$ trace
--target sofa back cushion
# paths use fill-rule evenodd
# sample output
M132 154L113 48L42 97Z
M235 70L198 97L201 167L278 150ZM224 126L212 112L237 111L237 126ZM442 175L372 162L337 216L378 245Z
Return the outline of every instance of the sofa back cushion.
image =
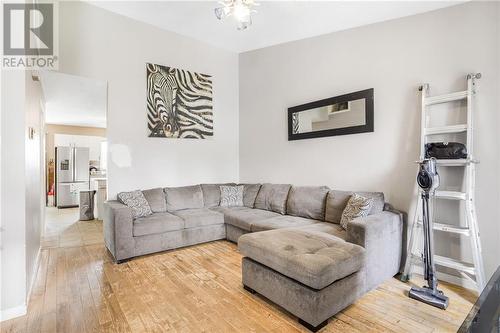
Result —
M166 204L165 195L162 188L156 188L152 189L144 190L142 192L148 203L153 213L159 213L166 212L167 208L166 209Z
M261 184L238 184L244 186L243 197L243 202L244 206L250 208L254 208L257 195L261 187Z
M329 189L327 186L292 186L289 193L287 203L287 214L307 218L324 221L325 211L326 199Z
M260 189L255 200L255 208L260 209L271 211L282 214L286 214L286 204L288 195L291 185L289 184L263 184Z
M204 208L203 195L202 190L200 185L195 185L192 186L164 188L166 199L167 211L175 211L185 209L200 208Z
M325 216L325 221L340 224L341 217L345 207L353 192L345 191L332 190L328 192L326 201ZM376 214L382 212L384 207L384 194L381 192L355 192L364 197L369 198L373 198L373 203L369 215Z
M220 205L221 192L220 191L220 186L233 186L236 184L232 183L227 183L223 184L201 184L201 188L203 193L204 207L209 208L216 207Z

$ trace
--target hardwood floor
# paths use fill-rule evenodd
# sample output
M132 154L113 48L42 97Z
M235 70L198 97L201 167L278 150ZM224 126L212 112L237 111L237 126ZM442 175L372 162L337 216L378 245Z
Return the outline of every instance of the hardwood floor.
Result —
M1 332L79 332L302 332L308 332L292 315L261 297L243 290L241 282L241 257L235 245L225 240L190 247L137 258L120 265L115 265L102 244L94 244L69 247L49 247L42 250L39 270L26 316L1 323ZM450 298L450 305L446 312L407 298L407 292L411 286L395 279L391 279L366 295L357 302L335 316L321 332L455 332L470 309L475 298L473 293L462 288L442 283L441 287Z

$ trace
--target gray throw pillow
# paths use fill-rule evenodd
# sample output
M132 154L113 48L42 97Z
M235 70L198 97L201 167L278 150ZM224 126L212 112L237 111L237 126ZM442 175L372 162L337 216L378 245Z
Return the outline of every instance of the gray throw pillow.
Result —
M349 222L356 218L360 217L364 217L368 216L373 204L373 198L367 198L354 193L348 201L346 206L343 211L340 223L343 228L346 229Z
M135 191L127 192L122 192L117 195L118 200L130 208L131 208L133 217L135 219L151 215L153 213L146 199L143 194L139 189Z
M244 186L220 186L220 191L221 195L220 204L221 207L243 207L243 198Z

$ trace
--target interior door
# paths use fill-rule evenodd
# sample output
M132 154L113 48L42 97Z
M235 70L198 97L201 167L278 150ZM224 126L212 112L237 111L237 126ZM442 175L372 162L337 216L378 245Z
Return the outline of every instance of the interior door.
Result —
M73 182L73 155L71 147L60 146L56 148L56 177L57 183Z

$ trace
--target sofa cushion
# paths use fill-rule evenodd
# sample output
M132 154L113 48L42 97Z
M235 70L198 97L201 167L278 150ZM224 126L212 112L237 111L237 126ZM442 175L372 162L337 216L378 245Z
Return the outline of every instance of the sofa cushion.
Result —
M207 226L211 225L224 224L224 214L205 208L198 208L196 209L188 209L176 211L171 214L177 216L184 220L185 226L186 229Z
M242 207L238 206L232 207L223 207L217 206L219 207L215 207L209 208L209 210L217 212L224 214L225 214L228 212L234 211L237 210L245 210L248 208L246 207Z
M243 202L244 206L250 208L254 208L255 204L255 200L259 191L261 187L261 184L238 184L244 186L243 198Z
M268 219L257 221L251 223L251 231L254 232L285 228L297 227L310 225L319 222L315 220L299 217L286 215L282 215Z
M263 184L261 187L255 200L255 208L264 210L273 211L282 214L286 214L286 204L288 195L291 185L287 184Z
M323 186L292 186L288 195L287 204L287 214L297 216L323 221L325 214L326 197L330 188Z
M153 234L157 234L171 231L182 230L184 227L184 221L180 218L167 212L162 213L155 213L149 216L136 219L133 223L133 236L141 236Z
M290 229L283 229L242 235L238 241L239 251L244 255L286 276L302 283L312 288L320 290L334 282L360 270L364 266L365 250L361 246L346 242L335 236L321 233L310 233L302 230Z
M279 214L271 211L256 209L244 208L242 209L232 210L224 212L224 217L225 223L229 224L244 230L250 231L252 223L260 221L274 217L280 216Z
M225 183L223 184L201 184L201 187L203 195L204 207L208 208L215 207L219 206L220 202L220 186L224 185L229 186L233 186L236 184L232 183Z
M220 206L225 207L238 207L236 206L243 207L243 194L244 186L220 186Z
M321 222L317 223L311 224L304 226L293 227L296 229L303 230L312 233L326 233L335 236L344 240L346 240L347 235L347 231L338 224L335 224L327 222Z
M117 194L117 197L120 202L124 204L130 208L132 212L132 216L134 219L151 215L153 213L146 199L143 194L139 189L134 191L126 192L121 192Z
M326 201L325 216L325 221L340 224L341 217L345 207L353 192L347 191L342 191L332 190L328 192ZM368 215L377 214L383 211L384 205L384 194L381 192L355 192L360 195L369 198L373 198L373 204L371 209Z
M195 186L176 187L168 188L164 188L166 199L167 211L171 212L177 210L199 208L203 208L204 205L203 200L203 194L200 185L193 185Z
M143 190L142 192L148 203L151 208L152 212L155 213L166 212L166 202L165 195L162 188L155 188L153 189Z

